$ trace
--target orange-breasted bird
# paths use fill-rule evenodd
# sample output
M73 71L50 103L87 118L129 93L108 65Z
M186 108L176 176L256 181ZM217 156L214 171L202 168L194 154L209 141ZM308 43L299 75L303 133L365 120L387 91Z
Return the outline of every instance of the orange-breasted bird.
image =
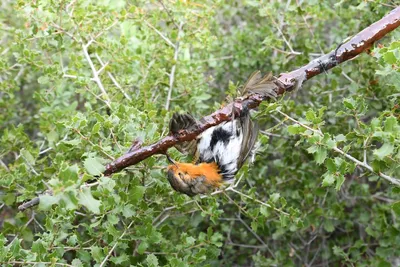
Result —
M236 174L243 165L251 153L257 138L258 132L258 125L251 120L249 111L244 111L241 116L208 129L199 135L196 140L181 143L175 146L180 152L193 155L194 159L192 163L187 163L175 162L167 155L168 160L172 163L167 168L167 178L173 189L189 196L207 193L219 187L225 183L232 183ZM276 97L276 91L275 78L270 75L262 77L260 72L255 72L241 89L240 94L244 96L255 93L274 98ZM170 123L170 133L176 134L183 129L189 129L196 126L198 122L190 114L182 114L174 113Z

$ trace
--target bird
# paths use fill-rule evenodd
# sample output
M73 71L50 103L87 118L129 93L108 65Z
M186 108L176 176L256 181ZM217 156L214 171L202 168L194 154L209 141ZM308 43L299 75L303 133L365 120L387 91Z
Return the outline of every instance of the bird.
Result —
M256 142L259 129L258 124L251 119L250 111L246 108L244 108L241 115L231 120L209 128L203 132L194 140L185 142L175 145L176 149L184 154L193 156L192 162L188 163L174 161L166 152L167 160L171 163L167 168L167 179L174 190L192 197L199 194L205 194L209 193L225 184L232 184L235 176L247 159L253 152L253 148ZM275 83L276 79L270 74L262 77L260 72L258 71L251 75L249 79L244 86L240 87L238 91L243 99L248 95L257 93L265 97L276 98L276 93L277 87ZM191 114L187 113L182 114L174 113L170 121L169 128L171 134L178 134L182 130L187 130L197 126L200 122L195 119Z

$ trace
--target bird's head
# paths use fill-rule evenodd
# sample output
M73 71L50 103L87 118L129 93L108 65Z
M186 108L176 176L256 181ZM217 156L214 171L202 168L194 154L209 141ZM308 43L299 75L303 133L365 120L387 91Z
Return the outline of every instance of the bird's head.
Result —
M213 188L219 187L222 183L222 177L220 173L217 165L215 162L211 163L202 163L197 165L189 163L181 163L173 161L169 157L169 159L172 164L167 167L167 176L168 180L173 188L177 191L192 196L198 194L203 194L209 192Z

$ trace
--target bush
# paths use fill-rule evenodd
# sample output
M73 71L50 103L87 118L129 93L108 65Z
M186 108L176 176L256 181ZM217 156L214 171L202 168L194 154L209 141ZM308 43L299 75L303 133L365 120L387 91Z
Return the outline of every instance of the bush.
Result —
M45 265L84 266L99 265L180 266L197 265L316 266L339 265L386 266L398 264L400 247L400 215L399 188L388 182L387 177L400 178L399 73L400 52L399 31L394 31L371 51L305 83L302 89L271 104L263 104L256 116L263 130L259 137L260 145L254 164L244 166L237 176L239 182L236 188L211 196L190 198L173 191L166 179L164 156L155 156L112 176L96 178L104 169L104 165L126 152L134 139L140 138L149 145L167 134L169 120L174 112L185 111L201 117L219 108L226 95L235 96L236 89L255 69L276 74L290 71L335 48L346 38L381 18L396 6L390 1L306 1L299 6L296 1L261 3L257 1L161 1L157 2L116 0L80 1L21 1L2 1L0 12L1 23L0 78L0 197L2 201L0 213L0 261L5 265ZM25 211L18 211L18 205L50 189L54 195L43 194L39 206ZM188 160L173 148L171 157L183 161Z

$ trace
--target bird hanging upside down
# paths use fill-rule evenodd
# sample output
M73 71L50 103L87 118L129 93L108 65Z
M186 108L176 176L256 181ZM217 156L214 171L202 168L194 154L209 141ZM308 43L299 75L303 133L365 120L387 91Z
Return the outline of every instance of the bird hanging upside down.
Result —
M207 193L219 187L225 183L232 183L235 175L238 172L252 152L258 133L258 125L251 120L249 111L245 108L240 117L234 118L232 121L224 122L208 129L199 135L196 140L181 143L175 146L180 152L193 155L194 157L193 163L182 163L173 161L167 154L168 160L172 163L167 167L168 175L168 180L174 190L190 196ZM257 72L253 74L240 92L242 96L255 93L265 96L273 98L277 96L275 90L277 88L274 82L275 78L270 75L262 78L260 74L261 73ZM173 134L178 134L180 130L189 129L196 126L198 122L190 114L179 114L175 113L170 122L170 132Z

